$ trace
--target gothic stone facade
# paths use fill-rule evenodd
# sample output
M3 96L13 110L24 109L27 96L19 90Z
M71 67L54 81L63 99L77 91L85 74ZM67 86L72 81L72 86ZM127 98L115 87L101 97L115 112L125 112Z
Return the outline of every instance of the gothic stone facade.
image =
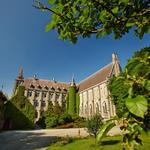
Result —
M120 67L117 55L113 54L112 55L112 63L109 64L76 85L79 91L80 97L80 110L79 115L83 117L88 118L92 116L96 113L100 113L104 119L109 119L110 117L115 115L115 107L112 103L110 98L109 93L107 86L109 79L113 76L117 76L120 72ZM53 81L38 79L35 75L33 78L25 79L24 81L23 75L23 71L24 70L20 69L18 77L16 79L14 87L14 95L16 92L17 86L21 84L25 86L25 96L27 96L32 104L35 106L36 112L36 120L38 120L40 116L41 112L46 110L48 105L48 101L52 101L53 105L54 104L56 100L61 106L64 101L65 103L65 99L70 83L66 83L58 82L54 80Z

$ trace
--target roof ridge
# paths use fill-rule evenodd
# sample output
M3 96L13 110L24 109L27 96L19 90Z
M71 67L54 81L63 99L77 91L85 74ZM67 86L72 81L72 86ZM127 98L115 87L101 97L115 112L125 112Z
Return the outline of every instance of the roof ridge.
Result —
M79 85L83 82L87 80L91 77L95 75L100 72L107 67L112 64L112 62L108 64L103 67L94 73L84 79L80 81L78 85Z
M43 81L54 82L53 80L43 79L39 79L37 80ZM55 82L57 83L69 84L70 83L57 81ZM31 77L30 79L30 77L24 80L33 80L35 79Z

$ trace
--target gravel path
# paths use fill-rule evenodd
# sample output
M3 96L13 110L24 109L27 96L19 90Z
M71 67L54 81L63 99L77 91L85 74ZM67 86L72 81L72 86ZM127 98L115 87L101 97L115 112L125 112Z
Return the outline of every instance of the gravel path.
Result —
M56 129L34 130L22 131L24 130L8 131L0 133L0 150L43 150L58 137L64 137L68 135L68 136L72 137L79 136L79 132L80 134L80 136L84 137L88 136L88 134L84 128L75 128L71 129ZM110 135L118 134L119 132L118 128L115 128L109 132L109 136ZM80 133L79 131L80 129Z

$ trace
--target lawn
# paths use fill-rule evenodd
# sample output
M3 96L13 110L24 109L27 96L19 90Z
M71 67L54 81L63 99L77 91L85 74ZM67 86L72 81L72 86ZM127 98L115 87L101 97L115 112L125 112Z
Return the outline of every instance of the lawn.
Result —
M102 145L95 145L95 142L93 138L80 139L76 139L75 141L75 139L71 142L67 144L62 144L65 142L59 141L49 146L47 150L121 150L122 148L121 143L122 137L120 136L115 136L113 137L105 137L102 143ZM150 148L150 136L143 134L142 137L143 141L143 145L141 146L139 146L139 150L149 150Z

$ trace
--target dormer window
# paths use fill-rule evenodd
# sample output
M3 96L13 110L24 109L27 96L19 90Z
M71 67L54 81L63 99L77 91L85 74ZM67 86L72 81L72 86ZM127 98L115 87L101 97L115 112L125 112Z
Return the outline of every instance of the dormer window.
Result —
M63 88L63 91L67 92L67 89L65 88Z
M55 90L56 89L52 86L51 85L51 90Z
M39 89L43 88L39 85L36 87Z
M30 88L35 88L33 84L30 84Z
M58 89L56 90L61 91L61 88L59 87L56 88Z
M43 87L47 90L49 89L48 86Z

